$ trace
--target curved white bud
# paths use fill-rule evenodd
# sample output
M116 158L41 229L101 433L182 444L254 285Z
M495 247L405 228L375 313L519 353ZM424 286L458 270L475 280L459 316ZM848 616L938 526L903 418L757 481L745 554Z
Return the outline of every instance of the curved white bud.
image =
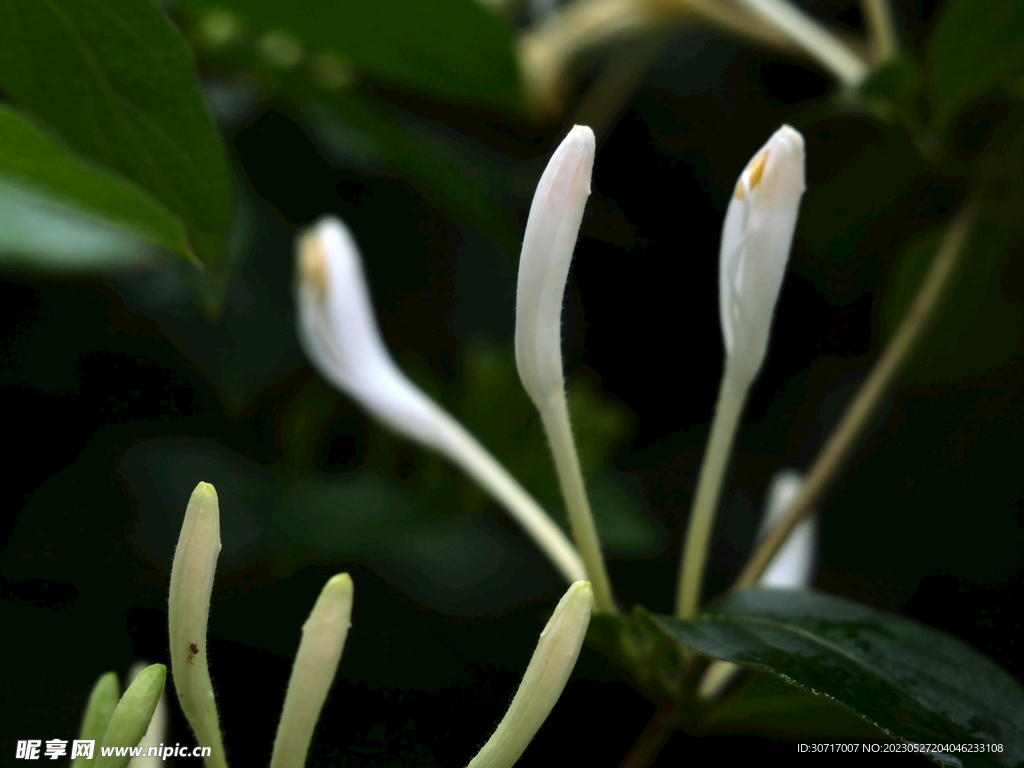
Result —
M515 340L516 363L525 389L538 407L549 399L562 396L564 384L561 342L561 320L563 301L569 269L590 188L595 151L595 136L588 126L575 126L553 154L538 184L529 213L520 260L517 288Z
M749 387L763 364L774 311L788 262L800 201L805 188L804 142L801 133L784 124L754 156L741 174L728 207L723 228L720 256L719 287L721 321L726 351L726 374L737 389Z
M440 452L458 465L507 509L570 582L585 578L586 572L578 553L560 528L473 436L415 385L399 369L388 352L377 328L357 246L348 228L339 219L325 215L298 243L298 314L299 340L313 365L327 381L359 402L365 409L395 432Z
M216 563L221 547L219 528L219 506L217 494L212 485L200 481L190 497L172 564L169 595L169 629L171 666L175 688L181 708L196 735L198 744L212 748L209 765L226 765L215 699L208 667L207 642L207 628Z
M272 754L271 768L289 768L304 766L316 724L337 670L349 629L353 597L353 583L348 573L334 576L326 583L302 629L302 636L290 679Z
M508 768L515 764L550 713L561 694L575 665L589 624L593 601L591 584L581 581L571 585L558 604L540 636L538 643L519 688L506 714L491 737L469 764L468 768Z
M593 132L589 127L576 125L553 154L539 182L530 208L519 265L516 308L515 351L517 367L523 385L539 412L549 441L573 534L594 589L598 611L615 611L615 605L583 479L566 403L561 342L561 318L568 273L590 187L596 144Z

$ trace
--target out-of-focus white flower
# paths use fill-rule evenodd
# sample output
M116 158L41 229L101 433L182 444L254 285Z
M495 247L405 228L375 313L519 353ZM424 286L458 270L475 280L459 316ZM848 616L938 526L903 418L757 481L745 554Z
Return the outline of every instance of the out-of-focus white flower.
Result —
M816 547L817 533L816 515L812 513L804 518L790 534L759 579L759 586L780 588L801 589L809 587L813 579L817 555ZM802 476L794 470L781 470L775 474L769 487L757 540L763 539L780 520L799 494L803 481ZM716 698L740 670L739 666L723 661L714 661L702 677L697 694L707 701Z
M491 737L469 764L469 768L509 768L516 763L557 702L575 665L589 624L593 600L591 585L587 582L577 582L571 585L558 604L543 631L519 688L506 714Z
M772 559L758 581L761 586L785 588L807 588L813 580L816 557L817 526L816 515L812 512L797 525ZM763 539L782 518L799 494L803 483L802 475L794 470L781 470L775 474L769 487L766 507L757 540Z
M196 735L198 744L211 747L212 752L207 764L217 766L226 764L215 699L209 672L207 652L207 627L216 563L221 547L219 523L219 505L216 491L212 485L201 481L193 492L188 504L172 566L169 594L169 630L172 673L180 706Z
M746 389L757 375L763 363L775 308L788 262L800 201L805 188L804 142L801 133L784 124L753 157L740 176L726 214L722 235L719 272L721 321L727 357L726 375L735 389Z
M298 320L300 341L315 368L334 386L350 395L391 429L447 456L504 505L569 582L586 578L584 566L572 543L539 505L472 435L417 387L400 371L385 347L375 321L357 246L347 227L335 217L324 217L300 241L298 247Z
M330 579L323 589L302 629L302 636L289 683L272 755L271 768L292 768L304 766L315 727L337 669L349 628L353 597L353 585L349 574L339 574Z
M570 424L565 392L561 343L561 315L569 269L590 188L596 143L593 131L587 126L575 126L553 154L538 184L529 213L518 272L515 337L515 352L517 368L525 389L538 410L548 437L574 537L594 588L597 610L614 611L615 607L595 525L587 497Z

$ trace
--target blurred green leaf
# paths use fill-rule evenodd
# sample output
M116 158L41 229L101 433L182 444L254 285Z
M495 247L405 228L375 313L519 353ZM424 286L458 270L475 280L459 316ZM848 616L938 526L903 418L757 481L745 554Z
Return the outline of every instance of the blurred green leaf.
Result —
M953 754L965 765L1017 766L1024 748L1024 690L1010 674L963 642L910 619L886 613L846 599L811 590L756 589L729 595L713 604L696 620L680 620L665 616L652 616L653 623L681 644L712 657L770 672L817 694L840 702L897 740L919 744L999 744L1002 751ZM951 764L944 756L926 755L937 762Z
M681 686L686 662L685 651L674 637L668 634L653 620L652 615L641 606L635 606L632 614L627 617L605 613L593 615L588 629L587 642L605 654L633 684L639 690L653 700L678 700L682 692Z
M951 0L945 6L932 34L926 53L928 88L932 101L934 126L942 133L954 114L969 102L1007 83L1011 78L1024 72L1024 5L1018 0Z
M0 3L0 87L12 99L45 122L82 158L109 167L151 194L183 222L196 255L208 265L218 265L230 213L230 189L226 159L218 135L196 86L193 56L183 38L149 0L5 0Z
M12 186L8 193L21 189L81 213L124 228L145 240L196 261L179 221L148 194L131 183L101 167L91 165L69 152L26 117L7 106L0 104L0 179ZM36 227L46 227L37 237L22 237L26 248L20 253L47 262L49 256L66 263L93 261L77 242L67 242L67 253L57 241L47 247L39 243L40 238L53 239L53 233L45 221L36 221ZM19 250L10 230L24 229L24 220L5 222L0 247L7 252ZM107 247L116 250L121 243L115 236L105 238ZM35 209L39 207L25 201L20 207ZM9 213L5 205L0 217L6 218Z
M508 111L516 111L520 104L517 67L513 51L512 36L505 24L474 0L442 0L425 4L414 0L383 0L371 3L348 0L306 0L286 4L272 0L222 0L217 4L231 9L261 27L288 31L307 46L336 52L346 57L357 71L367 76L443 98Z

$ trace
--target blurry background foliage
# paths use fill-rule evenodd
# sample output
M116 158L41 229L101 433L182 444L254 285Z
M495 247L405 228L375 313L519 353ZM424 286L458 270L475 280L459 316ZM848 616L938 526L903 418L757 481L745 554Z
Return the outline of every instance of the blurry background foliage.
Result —
M466 0L173 2L158 9L143 0L7 0L0 4L0 382L8 409L7 512L0 566L7 683L0 748L9 755L17 738L73 738L84 697L98 674L139 658L166 662L166 591L172 551L189 492L200 479L215 484L221 499L223 542L208 641L230 758L238 766L265 760L301 624L327 576L348 569L357 583L353 631L313 748L313 765L452 765L468 759L500 716L561 585L556 574L501 511L446 463L386 434L320 380L303 361L293 332L292 245L296 232L327 210L349 221L362 246L384 335L405 370L467 425L554 514L561 514L556 484L537 419L518 382L511 350L518 248L532 189L551 150L574 121L594 124L601 148L563 316L571 410L613 578L623 602L668 611L682 531L723 359L717 313L717 245L723 210L742 164L784 120L807 137L808 185L768 360L738 442L710 562L709 595L723 590L750 548L768 478L780 467L806 467L898 319L950 213L973 187L985 198L981 221L942 317L823 510L819 588L908 615L962 637L1020 677L1024 503L1021 489L1024 359L1023 188L1024 5L1015 0L901 0L896 7L905 53L878 66L856 93L839 89L797 54L752 48L705 26L665 23L583 49L566 62L560 87L541 98L518 56L520 37L541 4L488 7ZM604 765L625 754L652 708L586 649L568 690L524 760ZM661 755L665 765L704 750L793 750L749 737L675 738ZM802 5L851 39L864 36L857 3L817 0ZM794 738L823 725L804 716L757 722L766 733ZM586 716L582 741L559 730ZM171 740L191 738L177 712ZM742 733L754 720L740 710L731 728ZM776 716L792 692L776 690Z

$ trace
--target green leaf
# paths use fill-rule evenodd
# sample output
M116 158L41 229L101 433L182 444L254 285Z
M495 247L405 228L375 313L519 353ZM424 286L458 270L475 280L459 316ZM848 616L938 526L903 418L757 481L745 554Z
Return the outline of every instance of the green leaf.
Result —
M756 589L724 597L696 620L688 621L654 615L653 622L678 642L715 658L770 672L816 694L836 700L899 741L918 744L968 744L1001 745L1002 751L952 753L965 765L1018 765L1024 748L1024 688L1002 668L957 639L909 619L885 613L859 603L815 591ZM938 762L949 762L937 756L928 755Z
M81 158L109 167L148 192L181 220L194 250L205 264L218 265L230 213L230 188L226 160L218 135L196 85L193 58L185 41L149 0L0 0L0 86L6 95L46 123Z
M7 185L47 199L57 204L122 227L150 242L178 253L192 260L196 260L179 221L149 195L131 183L101 167L91 165L68 151L24 116L7 106L0 104L0 179Z
M1017 0L951 0L945 7L930 39L926 55L929 77L929 89L932 99L935 127L942 132L956 111L974 99L996 89L1024 71L1024 4Z
M261 27L288 31L309 47L334 51L346 57L357 71L370 77L451 100L505 110L516 110L520 103L518 75L509 28L475 0L437 0L428 3L417 0L379 0L373 3L356 0L306 0L284 3L274 0L219 0L218 5L227 6Z

